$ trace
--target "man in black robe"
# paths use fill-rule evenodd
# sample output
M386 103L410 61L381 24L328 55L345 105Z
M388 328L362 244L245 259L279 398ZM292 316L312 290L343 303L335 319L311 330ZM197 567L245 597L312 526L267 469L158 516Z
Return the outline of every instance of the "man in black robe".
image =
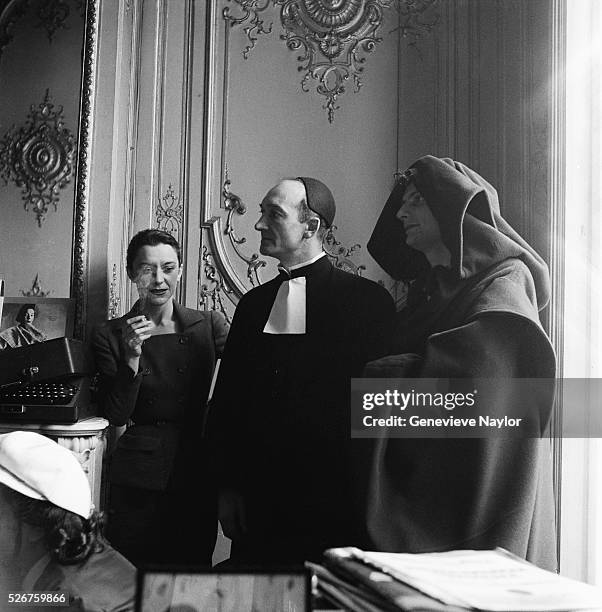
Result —
M329 188L314 178L285 179L268 192L261 204L261 216L255 227L261 234L261 253L279 259L279 276L249 292L239 301L227 342L212 403L207 432L213 445L221 490L219 516L225 534L233 539L231 556L232 562L295 562L318 557L329 546L364 544L363 515L366 500L361 473L369 462L362 454L364 447L350 440L350 377L359 376L366 361L386 354L385 338L395 310L390 295L378 284L333 267L322 248L323 235L334 219L335 203Z

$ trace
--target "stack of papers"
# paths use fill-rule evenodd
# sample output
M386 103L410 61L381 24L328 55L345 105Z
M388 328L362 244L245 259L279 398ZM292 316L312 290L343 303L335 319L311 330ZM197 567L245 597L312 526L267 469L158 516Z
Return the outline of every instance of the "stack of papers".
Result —
M326 551L322 565L309 564L316 576L319 590L335 604L350 610L362 612L375 612L381 610L408 610L416 612L426 610L464 611L470 609L498 612L558 612L572 610L602 610L602 589L545 571L501 549L482 551L472 550L417 554L367 552L354 548L337 548Z

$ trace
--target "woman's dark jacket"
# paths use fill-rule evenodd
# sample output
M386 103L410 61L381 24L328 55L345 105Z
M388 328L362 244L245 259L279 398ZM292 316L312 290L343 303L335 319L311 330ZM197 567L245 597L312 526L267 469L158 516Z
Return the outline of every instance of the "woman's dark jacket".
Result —
M134 373L125 363L122 333L126 320L137 314L136 307L123 317L105 322L95 332L92 343L99 377L99 402L103 415L115 426L133 423L120 438L112 459L111 482L153 490L164 490L172 473L177 449L180 455L178 461L188 466L191 472L198 468L198 454L204 421L208 394L216 361L221 355L229 328L222 314L214 311L202 312L186 308L174 303L175 315L182 333L154 336L144 343L138 373Z

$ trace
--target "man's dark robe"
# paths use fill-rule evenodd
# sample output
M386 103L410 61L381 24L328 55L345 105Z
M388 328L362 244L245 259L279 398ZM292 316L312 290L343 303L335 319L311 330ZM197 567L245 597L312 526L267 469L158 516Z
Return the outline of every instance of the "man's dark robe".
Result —
M490 378L499 381L490 408L498 415L512 415L517 397L528 404L530 412L544 428L551 414L553 396L550 385L543 385L526 399L517 379L533 378L554 379L556 358L537 315L549 300L549 283L546 264L500 216L496 192L482 177L459 163L427 156L412 166L412 181L426 201L440 226L443 241L451 253L451 266L430 268L424 256L406 245L403 225L395 219L407 183L403 181L392 192L367 248L392 276L412 282L407 306L399 315L390 352L399 355L411 353L421 357L411 375L426 378ZM462 439L380 440L374 457L368 525L375 549L404 552L421 552L501 546L547 569L556 569L555 518L551 473L552 461L549 439ZM371 365L371 375L378 375L379 362ZM381 363L391 376L391 361Z
M293 276L305 276L307 280L306 317L308 331L304 334L268 334L263 332L283 275L247 293L238 304L226 346L211 406L208 431L215 453L220 485L241 491L245 502L248 534L244 541L233 542L232 559L242 561L301 561L305 558L318 557L326 547L361 543L363 523L358 517L366 502L358 491L360 476L353 467L362 461L358 454L364 447L350 441L350 377L359 376L366 361L386 354L385 340L394 312L391 296L377 284L333 267L325 256L313 263L294 271Z

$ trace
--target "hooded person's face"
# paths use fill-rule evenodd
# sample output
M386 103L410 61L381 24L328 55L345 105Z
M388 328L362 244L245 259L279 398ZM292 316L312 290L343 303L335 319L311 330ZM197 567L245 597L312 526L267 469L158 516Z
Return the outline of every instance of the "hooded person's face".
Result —
M413 183L410 183L404 192L402 199L402 204L395 217L403 223L406 236L406 244L411 247L426 254L434 249L443 245L439 225L426 201L418 191Z

